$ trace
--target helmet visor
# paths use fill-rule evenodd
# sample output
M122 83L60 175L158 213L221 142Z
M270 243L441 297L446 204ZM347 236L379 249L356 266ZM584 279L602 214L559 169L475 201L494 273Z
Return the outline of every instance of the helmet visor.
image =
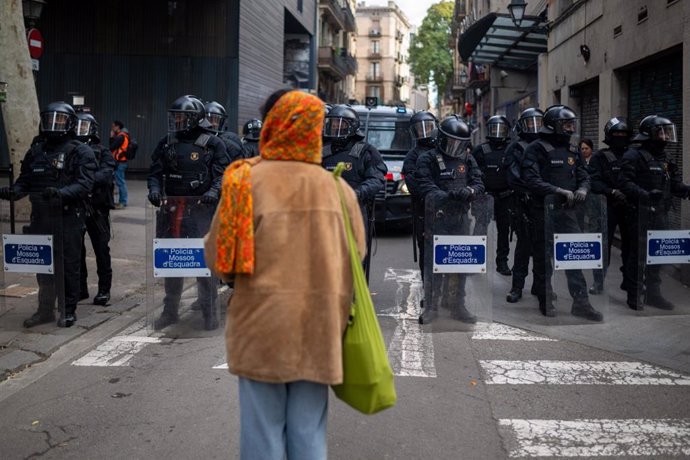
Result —
M543 118L538 116L533 116L531 117L526 117L519 120L520 127L524 133L531 133L535 134L538 133L543 124Z
M449 156L456 158L462 156L466 151L469 144L468 140L459 139L450 137L447 137L445 142L442 144L445 144L444 153Z
M566 119L558 121L558 129L557 134L574 135L578 133L578 119Z
M343 117L335 117L331 118L329 117L325 119L324 124L323 134L325 137L338 138L345 138L354 134L354 128L351 120Z
M79 137L85 137L89 135L91 127L91 121L89 120L85 120L79 119L77 122L76 131L76 135Z
M40 129L44 132L58 132L63 133L67 131L70 118L69 114L62 112L45 112L40 115L41 120Z
M493 123L488 125L488 137L495 138L505 138L509 137L509 128L507 124L501 123Z
M676 143L677 141L675 126L673 123L669 125L665 125L657 126L652 132L652 140L659 140L667 142Z
M207 119L211 124L213 129L219 131L221 130L225 121L225 117L220 114L212 113L211 113L207 115Z
M422 121L412 124L410 128L412 136L415 140L428 138L432 137L435 126L435 122L432 120L422 120Z
M168 111L168 132L178 132L185 131L189 129L193 126L193 122L195 114L190 112L178 111Z

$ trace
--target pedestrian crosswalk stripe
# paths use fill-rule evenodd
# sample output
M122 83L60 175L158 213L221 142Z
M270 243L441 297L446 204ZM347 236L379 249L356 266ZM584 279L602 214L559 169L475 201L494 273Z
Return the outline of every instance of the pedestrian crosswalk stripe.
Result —
M576 384L587 385L679 385L686 386L690 385L690 377L647 364L636 362L582 361L520 361L498 360L479 360L480 364L487 375L486 384L533 384L572 385Z
M420 311L420 302L423 296L421 276L418 270L388 268L384 277L384 281L395 281L397 285L395 305L394 309L379 316L389 316L396 319L397 325L388 350L388 355L395 375L405 376L433 378L437 377L434 358L434 349L432 335L423 332L422 327L418 322Z
M129 335L127 336L117 336L110 339L98 346L98 347L72 363L72 365L77 366L108 367L127 366L133 357L148 344L153 343L160 343L161 339L154 337Z
M615 456L636 456L650 458L663 455L668 456L690 455L690 419L581 419L568 421L558 420L548 420L500 419L499 426L511 428L519 447L510 451L509 457L592 457Z
M479 323L472 337L473 340L491 340L514 341L556 341L556 340L546 337L529 333L530 332L524 330L497 323Z
M215 366L214 365L212 369L223 369L227 370L228 369L228 365L227 363L224 363L220 364Z

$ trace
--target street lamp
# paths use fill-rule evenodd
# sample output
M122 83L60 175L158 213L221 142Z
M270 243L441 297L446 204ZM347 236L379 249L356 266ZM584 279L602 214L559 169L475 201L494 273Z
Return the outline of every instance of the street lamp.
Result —
M39 20L43 7L46 3L45 0L22 0L22 5L24 17L30 20Z
M467 83L468 79L468 75L464 68L461 70L460 77L460 81L462 85L465 85Z
M511 2L507 7L511 16L513 22L517 27L521 27L520 26L524 17L525 12L527 4L524 0L511 0Z

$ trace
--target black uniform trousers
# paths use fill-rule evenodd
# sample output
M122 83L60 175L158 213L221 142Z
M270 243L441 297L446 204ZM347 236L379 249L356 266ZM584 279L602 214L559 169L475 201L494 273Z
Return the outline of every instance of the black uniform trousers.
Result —
M57 298L58 310L67 314L74 314L80 295L80 270L82 243L82 237L84 230L83 210L69 206L37 206L33 203L30 227L24 233L31 234L52 234L54 243L54 275L44 274L36 274L39 289L38 296L38 312L45 315L53 314ZM60 211L62 216L55 217Z
M156 235L160 238L202 238L207 232L210 226L214 211L212 206L194 203L193 200L169 198L167 204L158 209ZM204 317L214 315L219 283L216 277L197 277L198 300ZM185 278L180 277L167 277L164 282L165 294L163 301L164 313L177 318Z
M425 266L424 257L425 252L424 235L424 227L425 223L424 218L424 207L425 205L423 200L413 198L413 216L412 216L414 227L414 236L413 234L418 251L418 263L422 279L424 279L424 264Z
M604 271L594 270L594 281L597 282L600 275L602 283L605 274L610 264L610 258L616 227L618 227L621 240L621 257L622 263L620 270L625 281L625 267L627 263L628 253L630 249L630 228L627 222L628 218L628 214L632 212L632 208L622 203L612 203L610 198L607 204L607 251L604 257L605 267ZM603 273L599 275L596 273Z
M529 204L530 198L527 194L519 192L515 194L514 205L511 214L511 226L516 237L516 243L512 270L513 274L512 281L512 288L523 289L525 284L525 280L528 274L529 260L532 254L532 236L534 232L533 224L530 218L530 211Z
M494 197L493 204L493 217L496 223L497 231L497 237L496 264L507 263L510 250L510 217L511 209L514 205L514 199L512 191L490 193ZM472 214L477 220L477 224L474 233L476 235L486 234L492 216L484 209L477 211L473 208Z
M86 230L93 248L97 266L98 284L98 292L109 293L112 285L112 268L109 244L111 233L109 214L109 208L94 208L92 213L85 217L85 222ZM88 272L86 264L86 252L85 239L82 243L81 270L81 274L80 291L84 297L88 292L88 283L87 285Z
M531 216L534 222L533 247L534 278L533 287L540 302L550 302L553 298L553 288L551 282L553 271L553 233L582 233L580 225L581 217L579 208L563 208L561 204L552 205L548 210L548 217L544 203L533 200L532 212ZM584 299L588 297L586 281L581 270L565 270L569 293L574 300Z
M625 262L624 283L627 290L629 299L639 298L642 294L660 295L660 288L661 284L660 269L662 265L647 265L645 252L647 237L647 229L661 230L670 228L667 212L660 207L656 208L644 206L635 211L628 211L626 221L629 232L628 258Z

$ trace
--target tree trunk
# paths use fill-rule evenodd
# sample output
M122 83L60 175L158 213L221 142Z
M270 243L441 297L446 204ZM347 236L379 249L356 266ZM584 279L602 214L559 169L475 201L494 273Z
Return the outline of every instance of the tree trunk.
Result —
M15 177L19 175L21 161L29 147L32 139L36 135L39 117L39 109L36 89L29 53L21 0L2 0L0 8L0 72L0 78L8 83L7 92L7 101L1 104L10 160L15 172ZM18 220L28 220L30 206L26 198L16 203L15 214Z

